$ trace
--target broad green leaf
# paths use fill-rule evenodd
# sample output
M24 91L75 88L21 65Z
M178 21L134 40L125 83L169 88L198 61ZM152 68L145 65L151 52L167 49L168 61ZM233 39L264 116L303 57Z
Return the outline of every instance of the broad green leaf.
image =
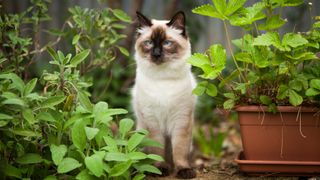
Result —
M51 156L53 161L55 165L59 165L61 161L62 161L64 157L67 152L67 147L64 145L60 145L58 146L53 144L51 145L50 146Z
M160 143L149 138L144 138L140 144L141 147L147 147L145 146L156 147L163 148L164 146L164 145Z
M149 154L146 156L150 159L152 159L156 161L164 161L163 157L160 156L155 154Z
M86 145L86 137L85 124L82 119L78 119L74 124L72 128L71 135L72 141L75 146L81 151L83 151Z
M209 96L213 97L217 96L218 91L216 86L214 84L210 83L209 83L207 87L206 92Z
M22 95L25 87L25 85L22 79L17 75L13 73L9 73L7 74L0 74L0 79L7 79L12 81L12 82L11 86L16 89L20 91L20 92Z
M132 161L130 160L126 162L119 163L112 167L111 171L110 169L110 173L109 175L110 177L114 177L119 176L123 174L131 167Z
M103 138L108 147L108 149L109 147L111 151L112 149L112 152L118 152L117 143L116 142L112 137L108 136L104 136Z
M130 23L131 21L131 17L129 16L123 11L119 9L113 9L112 11L115 16L119 19L125 22L126 22Z
M70 61L70 65L74 67L75 67L79 64L89 55L90 51L90 49L87 49L75 55Z
M18 179L22 178L22 170L15 167L9 164L6 164L3 169L2 172L4 172L5 175L9 177L11 177L20 178Z
M31 93L35 87L37 82L37 78L33 78L35 79L30 80L26 85L24 89L24 96L25 96Z
M43 161L42 157L38 154L32 153L28 153L26 154L25 154L22 156L16 159L16 163L17 162L20 164L32 164L41 163Z
M139 134L140 133L136 133L132 135L128 141L128 149L130 152L140 144L143 139L144 139L145 135Z
M58 180L56 176L54 175L50 175L46 177L45 176L44 180Z
M204 4L206 5L202 5L193 9L192 11L193 13L205 16L207 16L220 19L223 20L225 20L225 17L218 12L215 8L215 7L209 4Z
M79 36L78 34L74 36L72 40L72 45L73 45L77 44L80 38L80 34Z
M97 123L101 123L108 124L108 122L112 120L112 119L108 113L108 104L105 102L98 102L98 103L94 105L93 110L93 112L96 124Z
M161 175L162 174L160 170L154 166L147 164L142 164L144 165L136 166L136 169L140 172L148 172Z
M99 130L98 128L85 127L85 132L88 139L89 140L91 140L98 134Z
M236 54L235 53L235 57L237 61L248 63L253 63L252 59L251 54L243 52L241 52Z
M270 105L272 102L272 100L270 99L271 98L265 95L261 95L259 99L260 99L261 103L265 105Z
M201 68L202 66L206 64L210 64L210 60L209 60L208 56L205 55L200 53L195 53L188 59L188 63L189 63L194 66L197 67Z
M7 99L2 102L2 104L15 105L21 106L24 107L26 105L24 101L25 100L23 100L20 98L10 98L12 99Z
M243 7L243 6L246 1L247 0L229 0L227 6L227 8L225 14L227 16L229 16L236 12L236 11L242 7ZM225 0L221 0L223 1Z
M299 81L295 79L293 81L292 79L289 83L290 90L291 89L298 91L301 91L303 87L303 84Z
M78 100L79 100L82 107L86 109L84 110L90 111L88 112L92 112L93 108L93 107L88 97L84 92L80 91L78 93Z
M292 104L294 106L300 105L303 101L302 95L301 97L295 90L290 90L289 93L289 100L290 104Z
M63 102L64 101L66 97L64 96L54 96L50 97L44 101L41 105L41 108L51 108Z
M132 128L134 124L133 120L126 118L124 119L122 119L119 124L119 131L121 135L122 139L126 136L126 135Z
M195 89L193 89L192 93L198 96L202 95L206 90L208 85L208 82L207 81L203 81L199 83L198 83Z
M234 93L224 93L224 96L227 98L231 99L235 99L236 97Z
M10 131L13 131L11 132L17 135L29 137L41 137L41 134L38 132L27 130L17 129L15 129Z
M104 158L107 161L120 161L118 162L124 161L128 161L129 159L129 158L126 154L118 152L110 152L106 153L106 154Z
M129 54L128 50L123 47L119 46L117 46L120 52L124 55L128 57L129 55Z
M41 112L37 115L37 119L49 122L56 122L55 116L54 118L51 113L47 112Z
M209 50L210 52L210 56L211 62L214 66L214 70L215 69L220 72L224 69L226 62L227 57L226 52L226 51L223 47L223 46L219 44L215 44L215 45L210 46Z
M31 125L35 123L36 122L32 111L31 109L24 109L22 112L22 114L25 120L27 120L27 122Z
M91 171L91 173L97 177L99 177L103 175L103 170L104 172L103 165L103 157L104 153L103 152L99 152L97 153L96 153L91 156L85 158L85 164L87 168Z
M147 157L147 155L145 153L141 152L131 152L127 154L127 157L131 159L132 160L140 160L148 158Z
M57 173L63 174L71 171L77 168L82 166L83 165L76 160L72 158L66 157L68 158L65 158L59 163L57 171L59 172Z
M244 8L240 10L235 13L229 18L230 20L230 24L234 26L244 26L253 24L254 22L265 18L266 16L262 11L264 8L264 3L260 2L259 2L257 3L256 3L251 7Z
M93 176L92 176L88 169L85 169L81 171L76 177L77 180L97 180L99 179L95 177Z
M234 107L235 103L234 99L229 99L223 103L224 110L225 109L232 109Z
M310 88L306 90L306 96L315 96L320 94L320 90L314 89L315 88Z
M140 180L145 179L146 175L142 174L138 174L134 176L133 180Z
M286 98L288 95L288 86L286 85L281 84L278 89L277 98L281 100Z
M310 86L313 88L318 89L316 90L320 90L320 79L312 79L310 82Z
M0 120L8 120L13 119L13 117L9 115L1 113L0 114Z
M118 115L122 114L126 114L129 112L127 110L119 108L111 108L107 110L107 115L110 116Z

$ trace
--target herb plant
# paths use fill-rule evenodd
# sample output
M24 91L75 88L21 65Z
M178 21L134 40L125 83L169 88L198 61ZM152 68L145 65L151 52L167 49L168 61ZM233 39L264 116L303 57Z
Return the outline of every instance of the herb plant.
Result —
M275 110L276 106L281 105L291 105L295 106L304 105L314 105L320 103L314 99L318 98L319 74L309 74L316 69L310 70L314 64L319 64L319 59L316 55L319 50L319 21L315 22L310 32L303 33L291 32L281 35L278 31L286 22L281 13L283 8L300 5L305 1L301 0L264 0L256 3L248 7L244 7L246 0L212 0L213 4L207 4L193 9L194 13L219 19L223 21L225 29L227 42L227 47L230 52L235 69L226 75L222 72L226 69L227 54L223 46L219 44L214 44L204 53L196 53L191 56L189 61L193 66L201 69L204 73L199 77L204 80L194 89L194 93L198 95L205 93L213 97L222 95L225 99L223 105L225 109L230 109L237 105L265 105L269 106L269 110ZM242 38L231 40L228 29L228 24L242 28L245 33ZM216 84L212 83L216 79L220 80L217 88ZM232 43L238 50L233 50ZM218 92L218 88L225 89Z

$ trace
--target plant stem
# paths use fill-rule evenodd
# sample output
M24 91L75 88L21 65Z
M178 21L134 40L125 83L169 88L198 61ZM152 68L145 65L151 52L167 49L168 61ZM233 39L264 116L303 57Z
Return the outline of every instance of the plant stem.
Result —
M227 40L227 44L231 55L234 63L236 67L240 74L240 77L244 80L242 81L246 81L246 79L243 75L239 67L238 63L237 63L235 58L233 52L231 45L231 41L229 35L228 28L227 30L227 25L225 21L223 21L224 26Z

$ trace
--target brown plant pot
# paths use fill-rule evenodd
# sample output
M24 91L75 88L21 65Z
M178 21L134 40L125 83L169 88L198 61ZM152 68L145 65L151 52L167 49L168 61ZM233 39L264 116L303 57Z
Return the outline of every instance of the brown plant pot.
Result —
M244 155L247 160L267 160L300 161L320 161L320 128L319 109L315 108L302 107L282 106L278 106L278 113L271 113L267 111L267 107L257 106L241 106L235 109L238 112Z

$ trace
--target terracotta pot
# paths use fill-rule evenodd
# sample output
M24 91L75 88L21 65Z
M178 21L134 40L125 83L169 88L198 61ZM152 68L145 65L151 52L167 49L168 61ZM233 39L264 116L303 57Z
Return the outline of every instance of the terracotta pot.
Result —
M320 162L320 126L319 109L315 108L283 106L278 106L278 113L272 114L274 113L267 112L267 107L257 106L241 106L235 109L238 113L242 140L245 160L261 160L284 161L315 161Z
M242 141L244 152L241 152L235 161L239 164L240 170L250 175L254 175L283 176L311 176L320 174L320 126L319 109L315 108L280 106L278 108L278 113L275 114L267 112L267 107L257 106L242 106L237 108L239 119Z

